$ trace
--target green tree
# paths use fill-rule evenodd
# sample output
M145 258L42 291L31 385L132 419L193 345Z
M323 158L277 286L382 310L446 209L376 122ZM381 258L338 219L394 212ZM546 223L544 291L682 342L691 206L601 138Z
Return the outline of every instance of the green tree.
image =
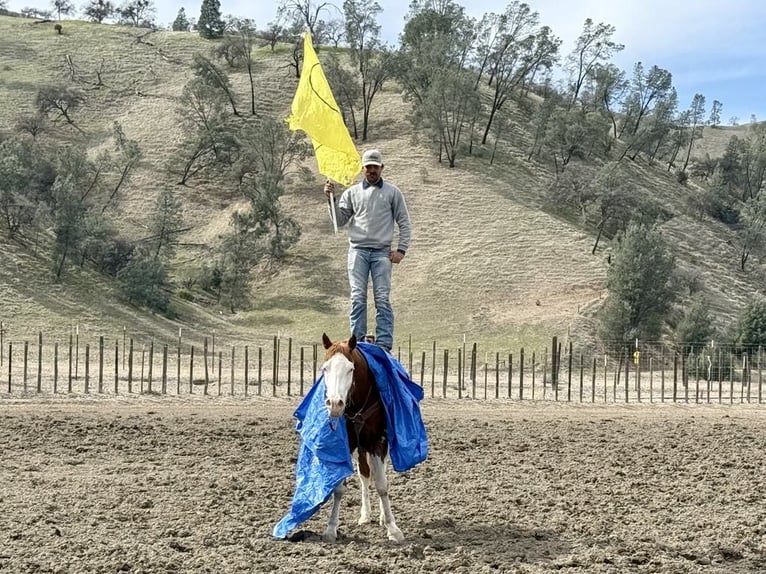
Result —
M710 114L709 121L710 126L715 128L720 125L721 121L721 114L723 110L723 105L719 100L714 100L712 106Z
M177 31L188 32L190 28L190 23L187 17L184 7L181 7L178 12L176 17L172 25L172 30Z
M179 103L178 111L185 133L184 138L170 168L171 172L180 176L179 185L186 185L190 178L217 167L221 168L229 166L234 162L240 146L229 120L230 116L226 112L226 101L222 91L214 89L198 78L185 85Z
M0 142L0 215L8 231L9 238L13 239L27 227L32 225L38 218L38 213L45 203L49 201L55 175L55 171L36 145L14 138L9 138Z
M55 13L57 14L58 20L60 20L62 15L68 15L73 13L75 9L74 4L69 0L51 0L51 5L53 8Z
M127 0L116 10L121 18L121 23L138 27L142 27L151 28L154 23L154 15L156 11L153 0Z
M612 63L595 65L591 80L593 108L596 111L600 111L609 117L612 123L614 138L618 137L617 118L615 109L618 102L622 99L627 87L627 82L625 78L625 73Z
M370 111L375 97L382 89L392 70L390 53L381 45L380 36L380 26L376 19L383 10L377 2L366 2L359 0L345 0L343 6L345 17L345 35L350 48L351 62L358 72L362 109L362 140L366 141L368 137Z
M256 96L254 72L255 68L255 62L253 56L253 50L256 45L256 31L255 24L249 19L234 19L231 33L226 35L223 42L217 51L218 55L225 58L230 66L243 68L247 71L250 91L251 115L256 116Z
M226 97L232 109L233 115L239 115L236 105L236 99L228 74L214 64L211 60L199 53L195 53L193 59L192 68L196 76L205 84L214 90L219 91Z
M676 296L672 280L675 265L674 260L656 227L639 224L630 224L615 249L607 275L609 294L600 313L599 335L605 341L631 342L636 338L646 340L655 340L660 336L664 319Z
M83 6L83 11L86 17L92 22L101 23L105 20L111 18L114 14L116 10L114 4L109 0L91 0Z
M441 163L445 157L450 168L455 167L464 131L481 105L479 93L475 88L472 76L466 71L454 71L435 78L431 83L422 103L417 108L420 123L431 133L433 139L439 146L438 159Z
M752 252L759 249L764 244L764 229L766 226L766 198L763 194L756 198L746 201L740 213L740 227L737 233L737 236L740 248L740 257L739 266L741 271L745 271L746 264Z
M361 87L358 74L342 64L336 53L330 53L324 60L324 71L333 93L345 123L352 131L354 139L359 139L359 124L357 117L361 100Z
M416 106L424 101L435 79L448 75L454 78L460 78L469 61L476 32L476 25L466 14L464 8L451 0L413 0L410 5L410 12L400 38L401 45L394 62L395 68L395 76L404 89L405 97L413 101Z
M148 254L155 258L166 261L172 258L179 241L179 234L184 231L182 205L171 189L163 189L157 197L154 208L148 222L148 227L150 235L147 241L150 250Z
M582 87L593 74L599 65L608 63L614 54L624 49L624 45L614 42L612 38L616 30L614 26L602 23L594 25L592 19L587 18L584 24L582 33L577 39L575 48L568 56L565 67L569 73L570 97L570 107L578 100Z
M67 260L70 256L81 251L82 243L86 237L85 219L88 213L87 206L83 200L77 185L75 174L70 173L57 177L53 189L54 207L52 211L52 225L54 234L53 255L55 277L60 278Z
M685 172L689 163L694 142L702 137L704 125L705 107L705 97L701 94L695 94L688 114L689 124L689 141L685 160L681 171Z
M757 297L749 302L741 314L739 318L737 331L740 343L746 347L754 347L766 345L766 300L762 297Z
M210 39L214 39L221 38L224 33L224 23L220 12L220 0L203 0L201 7L200 16L197 23L198 31L203 38Z
M156 311L167 311L170 300L167 284L167 272L163 262L144 252L138 251L126 266L117 273L117 281L122 291L131 303L149 308Z
M713 336L715 332L714 325L710 312L709 305L703 295L696 295L685 308L683 316L676 329L675 338L678 345L682 348L692 345L700 346L700 344L706 344Z

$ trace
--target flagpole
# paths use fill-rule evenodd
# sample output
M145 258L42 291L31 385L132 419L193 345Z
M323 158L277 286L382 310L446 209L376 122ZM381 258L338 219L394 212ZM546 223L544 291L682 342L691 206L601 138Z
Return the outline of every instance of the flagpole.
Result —
M334 232L336 234L338 233L337 218L335 208L334 195L332 191L329 194L328 200Z

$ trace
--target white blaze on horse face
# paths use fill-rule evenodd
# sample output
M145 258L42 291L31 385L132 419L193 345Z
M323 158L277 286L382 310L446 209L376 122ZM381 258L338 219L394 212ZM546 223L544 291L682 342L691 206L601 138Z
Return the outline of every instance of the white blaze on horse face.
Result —
M353 382L353 372L354 368L353 363L340 353L336 353L322 365L322 369L326 388L325 393L325 403L331 417L338 417L342 416L348 400L348 396Z

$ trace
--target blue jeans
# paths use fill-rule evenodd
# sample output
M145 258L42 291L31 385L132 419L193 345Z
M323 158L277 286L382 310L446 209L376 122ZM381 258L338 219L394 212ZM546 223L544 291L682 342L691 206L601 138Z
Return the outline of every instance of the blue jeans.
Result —
M367 302L368 278L372 276L373 293L376 312L376 344L391 350L393 343L393 326L394 318L390 298L392 270L392 263L389 258L390 254L390 249L355 248L350 246L348 253L348 270L351 298L350 323L351 333L355 335L358 340L362 340L367 333Z

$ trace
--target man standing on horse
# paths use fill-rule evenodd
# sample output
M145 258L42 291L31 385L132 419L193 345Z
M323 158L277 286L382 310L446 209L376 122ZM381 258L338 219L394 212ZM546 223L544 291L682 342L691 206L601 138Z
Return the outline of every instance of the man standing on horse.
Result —
M367 332L367 299L368 277L372 278L374 300L376 311L376 343L389 351L393 344L393 329L394 315L390 300L392 265L400 263L408 250L411 236L411 227L409 215L403 194L398 188L382 178L384 164L380 150L366 150L362 157L364 180L345 190L340 198L332 205L339 227L348 223L349 229L348 272L351 298L350 321L351 332L359 340L363 340ZM328 180L323 188L328 198L335 189L334 184ZM399 231L398 246L393 248L395 223Z

